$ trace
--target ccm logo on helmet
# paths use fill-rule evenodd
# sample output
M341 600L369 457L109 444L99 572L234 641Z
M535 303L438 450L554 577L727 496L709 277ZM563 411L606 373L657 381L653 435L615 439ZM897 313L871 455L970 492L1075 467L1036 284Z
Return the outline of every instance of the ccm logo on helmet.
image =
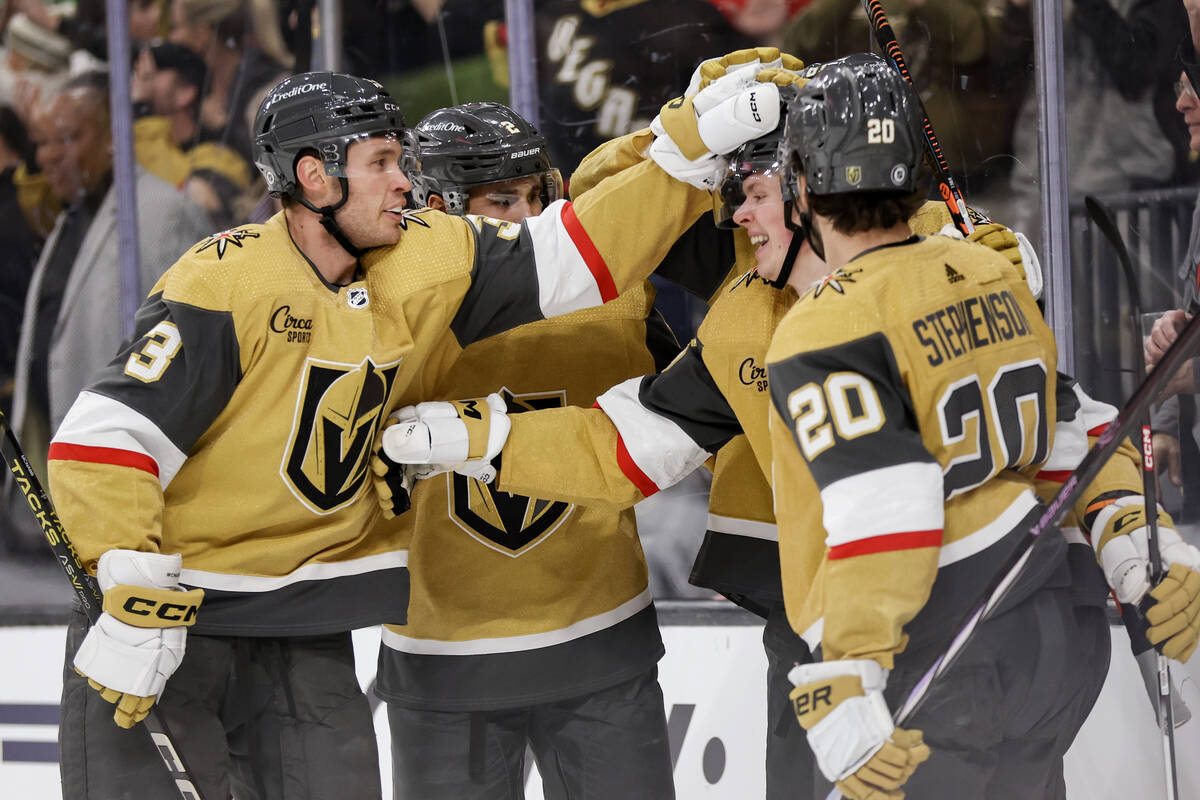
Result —
M159 602L149 598L130 595L121 606L123 610L130 614L147 617L152 616L162 620L183 624L191 623L197 615L198 606L194 603L184 604Z
M272 96L269 105L271 105L282 100L319 90L323 90L327 88L327 83L304 83L296 86L286 91L277 93Z

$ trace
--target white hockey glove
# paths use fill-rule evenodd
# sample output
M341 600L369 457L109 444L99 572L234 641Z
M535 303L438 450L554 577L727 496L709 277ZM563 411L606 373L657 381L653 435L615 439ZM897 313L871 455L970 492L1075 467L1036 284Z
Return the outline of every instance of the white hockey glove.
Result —
M484 398L449 402L426 402L400 409L391 416L397 421L385 429L382 436L382 452L394 462L405 464L422 464L435 466L431 474L451 469L489 484L496 477L492 462L503 448L511 427L504 401L499 394L493 393Z
M772 131L779 122L779 89L772 81L758 82L752 68L733 71L714 81L692 97L678 98L667 103L650 124L656 137L649 150L649 157L671 176L704 190L715 190L724 174L728 162L723 156L742 144Z
M787 675L795 687L790 696L797 719L807 732L807 739L822 772L850 800L873 800L877 798L902 798L905 794L899 789L930 754L920 730L896 729L883 696L888 673L875 660L845 660L797 665Z
M182 556L149 553L119 549L105 552L98 562L98 582L103 595L103 612L86 635L74 658L74 667L105 700L116 705L114 719L119 726L128 729L145 717L184 656L187 627L193 624L205 592L199 589L184 591L178 587Z
M1163 655L1185 662L1194 650L1200 637L1200 550L1182 540L1174 529L1171 518L1160 508L1158 512L1158 535L1161 564L1167 575L1155 586L1151 587L1148 535L1143 498L1139 495L1121 497L1097 513L1092 525L1093 540L1098 542L1099 559L1109 584L1120 603L1142 604L1148 625L1147 638Z

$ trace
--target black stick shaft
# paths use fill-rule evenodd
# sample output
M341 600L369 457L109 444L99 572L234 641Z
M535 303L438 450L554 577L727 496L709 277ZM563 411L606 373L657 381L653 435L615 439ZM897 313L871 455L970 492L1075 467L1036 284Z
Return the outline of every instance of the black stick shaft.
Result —
M0 429L4 430L0 442L0 451L31 511L74 589L76 595L91 624L101 615L102 597L96 580L87 573L48 496L32 469L4 414L0 411ZM201 794L195 787L165 722L152 707L142 724L149 734L156 751L162 759L182 800L202 800Z
M948 208L955 225L964 236L970 235L975 229L967 213L965 200L950 172L947 161L928 114L918 94L897 39L879 0L862 0L862 5L871 23L879 46L901 75L914 89L914 96L920 108L924 137L933 159L941 196Z
M1141 419L1142 479L1151 585L1158 584L1163 574L1157 519L1157 503L1158 491L1150 414L1148 407ZM1141 321L1142 317L1141 293L1133 263L1111 210L1096 198L1088 195L1084 201L1089 215L1115 251L1127 284L1130 298L1134 342L1140 347L1142 343ZM1169 660L1161 653L1156 653L1157 681L1156 717L1160 731L1164 756L1164 768L1169 800L1178 798L1177 768L1174 735L1174 714ZM1145 636L1144 625L1138 625L1141 635ZM1130 614L1124 618L1135 616L1131 609ZM1143 644L1135 643L1135 649Z

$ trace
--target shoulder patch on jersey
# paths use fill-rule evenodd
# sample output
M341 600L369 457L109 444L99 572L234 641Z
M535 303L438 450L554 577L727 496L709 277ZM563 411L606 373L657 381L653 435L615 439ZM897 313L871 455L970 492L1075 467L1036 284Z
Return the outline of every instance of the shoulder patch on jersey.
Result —
M428 208L405 208L401 211L400 218L397 223L402 230L408 230L408 225L410 222L414 224L429 228L430 226L429 222L420 216L427 212L432 210Z
M854 276L864 271L860 268L851 269L839 268L814 284L809 290L814 299L819 297L828 289L840 294L845 294L845 285L857 282Z
M756 281L760 282L765 286L769 286L768 281L759 274L756 268L752 268L739 277L730 282L728 291L731 292L739 288L747 288L753 285Z
M231 244L240 248L244 247L243 241L247 239L259 238L260 234L243 227L239 227L212 234L198 245L193 252L197 254L215 246L218 260L223 259L227 248Z
M971 206L966 206L968 217L973 225L977 226L992 223L991 219Z

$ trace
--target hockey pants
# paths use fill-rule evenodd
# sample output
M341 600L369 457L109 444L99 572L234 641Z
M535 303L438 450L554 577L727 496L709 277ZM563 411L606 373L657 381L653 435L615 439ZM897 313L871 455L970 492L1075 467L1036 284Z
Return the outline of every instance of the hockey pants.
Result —
M188 635L185 656L155 707L170 729L194 782L207 800L303 800L378 800L381 796L376 741L369 706L355 675L351 635L347 633L309 637L259 638ZM142 725L125 730L113 723L113 708L74 671L71 661L86 631L84 614L76 607L68 628L60 729L60 768L64 796L73 800L172 800L179 796Z
M922 730L933 754L902 788L911 800L1066 800L1062 760L1098 697L1108 671L1111 637L1104 607L1092 604L1079 605L1070 588L1041 588L1014 607L982 623L956 663L935 682L926 700L906 726ZM885 695L890 709L896 709L938 652L904 652L889 677ZM824 798L831 787L818 772L815 798Z
M531 749L540 772L546 800L670 800L675 796L663 698L655 667L637 678L577 698L500 711L450 712L410 709L389 702L388 711L391 735L395 800L519 800L524 797L526 746Z

